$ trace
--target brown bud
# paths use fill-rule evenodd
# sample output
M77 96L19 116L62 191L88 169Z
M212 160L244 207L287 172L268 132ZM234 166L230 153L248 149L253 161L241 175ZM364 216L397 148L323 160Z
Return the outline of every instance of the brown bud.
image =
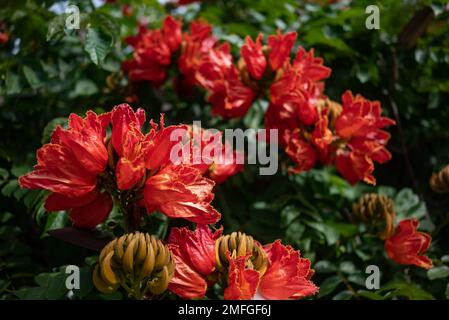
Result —
M449 165L446 165L444 168L437 173L432 174L431 178L430 179L430 186L433 191L437 193L449 193Z
M234 258L250 254L250 257L247 262L247 267L259 271L260 275L264 274L267 268L268 260L265 252L259 243L254 240L253 237L240 232L234 232L229 235L223 235L215 242L217 270L224 271L229 267L229 262L226 253L228 252Z
M338 103L329 99L318 99L316 105L317 107L320 112L325 109L329 110L328 111L329 126L332 127L334 126L335 120L340 114L342 112L342 108L341 104Z
M358 222L362 222L370 228L375 229L382 229L377 233L380 239L384 240L392 236L394 232L394 220L395 216L393 200L387 196L373 193L369 193L361 197L358 202L353 204L352 211L354 217Z
M154 236L146 233L137 232L124 235L108 243L101 252L99 258L99 262L96 266L93 275L93 281L95 286L100 292L107 293L114 292L120 285L127 291L129 295L137 299L142 299L148 291L152 294L156 295L162 293L166 290L174 272L175 264L168 247Z

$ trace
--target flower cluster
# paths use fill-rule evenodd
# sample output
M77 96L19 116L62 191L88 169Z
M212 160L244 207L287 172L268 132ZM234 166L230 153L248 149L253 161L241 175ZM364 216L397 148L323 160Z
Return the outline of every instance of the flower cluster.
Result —
M203 22L194 21L190 24L189 32L181 33L181 23L168 15L161 30L148 30L142 27L137 36L125 40L134 47L133 58L123 63L123 68L128 74L131 81L147 80L156 87L166 80L168 66L176 61L171 58L176 56L179 75L174 81L177 91L186 95L191 95L195 86L203 88L207 93L207 100L212 106L212 114L228 119L243 117L257 99L264 97L270 102L265 115L265 128L279 130L280 143L288 156L296 165L289 172L298 173L312 169L318 162L324 165L335 165L340 174L352 184L362 181L372 184L376 183L373 173L375 163L386 163L392 156L386 148L390 136L383 128L395 124L394 120L381 116L382 111L379 101L370 101L359 95L354 96L349 90L343 94L341 104L329 100L324 93L324 80L330 76L332 70L325 66L322 58L316 57L313 49L307 51L299 45L292 59L293 48L297 37L296 32L280 33L268 36L265 44L262 33L254 40L248 36L240 50L240 58L234 63L229 43L219 44L211 34L211 26Z
M212 27L207 23L200 21L195 21L190 24L188 32L182 32L181 27L181 22L168 15L163 21L163 25L161 29L150 30L141 25L136 36L126 37L125 42L134 48L132 59L123 62L122 68L128 75L130 80L134 82L147 81L154 86L157 87L161 85L167 80L168 70L171 65L175 65L179 71L179 76L174 80L174 84L179 93L186 95L191 95L193 89L197 84L196 74L200 63L212 48L216 45L217 41L211 34Z
M175 272L168 288L182 298L191 299L204 297L208 287L219 281L224 285L224 299L236 300L259 299L277 300L282 299L298 299L315 294L319 290L310 279L314 272L310 267L310 260L301 257L299 252L288 246L283 246L279 240L263 246L251 237L239 232L223 236L221 228L213 233L207 225L197 225L196 229L192 231L186 228L173 228L169 238L169 247L176 264Z
M240 51L241 57L234 66L229 48L226 43L214 49L206 58L198 71L199 82L208 92L209 101L213 107L212 112L225 118L243 117L257 98L267 95L269 103L265 116L265 128L279 130L280 142L286 153L297 164L289 171L296 173L311 170L319 160L323 165L335 164L337 169L350 183L354 184L360 180L375 185L374 170L374 162L383 163L390 159L391 155L385 147L390 137L388 133L382 130L386 126L393 125L394 121L381 115L380 102L368 100L359 95L353 96L349 90L342 95L342 105L329 100L324 94L324 85L323 80L330 76L331 70L323 65L323 59L315 57L313 49L309 51L299 47L292 61L290 56L297 36L295 32L283 34L279 33L268 37L267 43L263 45L263 35L259 35L254 42L249 36Z
M149 132L145 134L141 131L145 123L145 111L139 108L135 113L127 103L116 106L111 112L98 115L91 111L83 118L75 114L70 114L68 130L58 126L52 134L50 143L46 144L37 151L37 163L33 171L21 177L18 181L22 187L32 189L45 189L51 192L45 203L47 211L70 210L70 217L76 227L93 228L107 218L114 203L131 216L136 216L133 221L138 225L140 217L144 214L159 211L172 218L183 218L196 223L216 223L220 218L220 214L212 207L214 180L221 182L241 170L242 166L235 163L215 164L214 159L206 163L200 162L183 161L177 163L171 159L171 151L178 142L172 136L182 137L189 134L188 125L166 126L162 115L159 126L151 120ZM111 125L111 134L107 136L107 129Z

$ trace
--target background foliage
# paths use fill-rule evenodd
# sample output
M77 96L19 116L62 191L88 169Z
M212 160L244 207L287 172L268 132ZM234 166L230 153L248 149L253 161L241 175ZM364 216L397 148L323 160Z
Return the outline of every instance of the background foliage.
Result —
M212 0L181 7L159 3L155 0L127 1L133 10L130 16L124 15L121 8L125 1L102 5L94 1L71 1L80 7L81 30L65 30L64 1L1 1L0 17L9 35L9 42L0 45L0 239L0 298L57 299L68 297L78 299L89 298L122 299L122 294L104 295L94 291L90 278L90 265L95 264L94 252L67 244L48 236L47 231L70 225L65 212L45 213L42 205L46 192L19 189L16 178L30 169L35 160L35 150L48 140L53 128L58 124L65 124L69 112L83 114L88 108L103 113L131 96L127 82L120 70L120 64L131 52L122 41L124 37L135 33L138 19L145 17L150 26L157 27L168 12L188 22L201 17L214 26L214 32L220 39L231 42L237 51L246 35L255 36L260 32L267 34L277 31L297 30L299 42L306 48L313 48L334 71L327 83L327 94L335 101L348 88L371 99L380 100L387 114L399 124L391 129L392 139L389 145L394 157L389 163L376 169L377 187L362 185L351 186L330 168L316 169L304 174L288 176L284 167L274 176L258 176L257 166L247 166L245 172L234 177L218 188L214 204L221 213L226 231L243 230L264 243L281 237L311 259L316 272L315 281L321 289L317 299L449 299L449 197L432 194L428 186L429 176L449 162L448 124L449 116L449 15L445 1L418 0L342 1L330 5L325 1L277 0L275 6L270 0ZM432 234L434 240L429 253L436 267L428 272L414 267L406 268L394 264L386 258L382 242L349 220L351 205L365 192L385 193L394 198L398 219L414 216L420 219L422 229ZM242 119L227 122L210 116L210 108L201 95L191 99L178 98L170 82L158 90L138 87L140 105L152 118L164 111L170 124L201 119L209 126L221 129L232 127L262 127L266 103L262 102ZM63 266L68 264L83 265L81 289L69 294L65 288ZM365 267L371 264L379 265L382 274L380 291L365 290ZM376 3L381 9L381 30L365 29L365 7ZM147 229L164 237L169 224L158 215L148 218ZM412 20L421 11L430 20L423 33L416 32L426 19ZM113 213L105 226L111 233L120 222Z

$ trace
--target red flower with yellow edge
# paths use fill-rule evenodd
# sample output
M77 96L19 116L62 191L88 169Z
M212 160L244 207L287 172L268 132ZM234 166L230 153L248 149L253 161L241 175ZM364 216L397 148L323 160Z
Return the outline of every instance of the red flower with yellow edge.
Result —
M299 47L298 51L293 61L292 66L301 76L304 82L310 81L315 82L323 80L327 78L331 75L332 70L329 68L323 65L324 61L321 57L314 57L314 49L311 49L308 53L303 47Z
M272 70L276 71L283 66L285 62L289 61L290 59L291 50L297 37L297 32L290 32L282 35L278 29L277 34L268 36L268 45L270 49L269 58L269 63Z
M211 51L209 55L203 62L199 68L197 77L199 82L208 92L208 100L212 105L212 114L221 116L225 118L241 117L246 114L257 94L250 88L244 85L240 78L238 70L232 63L232 58L229 45L224 44Z
M241 55L245 62L247 68L252 78L256 80L260 80L264 74L267 62L264 54L262 51L262 45L261 43L263 36L262 34L259 34L255 42L248 35L245 40L246 44L242 46L241 51Z
M169 290L182 298L187 299L202 298L206 293L209 281L208 277L215 271L215 241L222 235L222 228L213 233L207 225L198 224L194 232L184 227L182 228L172 228L169 238L169 247L176 264L175 273L168 286Z
M229 262L228 285L224 291L224 300L251 300L254 296L257 290L259 283L260 279L260 275L258 271L251 269L246 268L247 261L251 254L244 256L239 256L233 259L228 250L227 255Z
M123 62L122 67L124 71L128 74L131 81L149 81L155 86L159 86L165 81L167 74L166 69L171 62L172 55L178 50L181 43L181 23L168 15L164 20L162 29L149 30L142 26L139 29L139 33L135 36L127 37L124 41L134 48L133 57L129 60Z
M85 228L92 228L106 219L112 208L112 201L109 195L101 192L98 182L98 177L105 171L108 161L108 153L104 141L110 118L109 113L100 116L89 110L84 119L72 113L69 117L69 129L62 129L59 125L53 132L50 143L46 144L37 151L37 162L33 171L19 178L19 183L22 188L35 189L44 189L52 192L46 200L44 206L49 211L70 210L70 218L75 226Z
M254 80L261 80L265 73L272 75L286 63L290 60L291 51L297 36L296 32L287 33L283 35L278 31L276 35L270 35L268 38L268 45L262 45L263 34L259 34L254 42L250 37L246 37L245 43L242 47L240 52L249 73ZM267 63L268 62L270 69L266 71Z
M221 215L210 204L214 197L212 190L215 184L213 181L202 176L201 171L190 166L182 165L168 165L160 170L158 173L148 178L145 184L144 191L144 202L148 212L152 212L157 210L172 218L183 218L196 223L205 224L211 224L215 223L219 220Z
M259 271L247 268L249 255L241 256L234 258L228 254L230 263L228 281L228 286L225 290L225 299L234 300L263 299L266 300L276 300L299 299L310 296L318 292L319 288L310 280L314 273L310 266L310 260L300 257L300 252L295 250L290 246L285 246L281 244L280 239L263 247L268 259L268 267L262 275Z
M389 118L381 116L381 107L379 101L371 101L366 99L360 95L353 96L350 91L346 91L342 97L342 111L335 121L335 133L339 142L339 148L336 152L336 168L352 185L361 180L374 185L377 182L372 174L374 170L374 165L373 161L380 163L385 163L391 159L391 153L385 148L390 138L390 134L382 129L387 126L394 125L395 121Z
M140 131L145 121L145 113L143 109L138 109L135 113L128 104L123 104L115 107L111 113L112 133L112 144L119 158L115 169L117 184L119 190L126 190L131 188L140 180L145 176L145 163L144 159L146 150L149 144L145 141L145 135Z
M287 146L285 150L286 154L295 162L295 167L289 169L289 173L298 173L311 170L314 166L317 160L318 156L317 152L313 146L301 136L299 130L295 130L292 134Z
M175 86L179 93L188 96L192 94L194 86L198 85L196 74L205 57L214 47L217 41L215 37L211 35L212 27L210 24L202 21L193 21L189 27L189 33L184 33L181 51L178 61L179 72L181 73L179 77L175 79Z
M115 107L111 113L112 133L112 143L118 156L118 160L115 169L117 184L119 190L126 190L132 188L139 182L143 185L146 174L146 168L154 172L164 166L170 164L170 150L179 142L175 140L171 141L171 135L174 131L179 130L186 132L187 127L183 125L164 127L164 116L161 114L160 123L160 129L151 119L150 123L152 128L148 134L142 134L141 129L145 121L145 113L143 109L138 109L135 113L128 104L123 104Z
M423 232L416 231L419 225L419 221L415 218L414 218L401 221L396 228L395 232L392 237L391 237L385 241L385 250L389 258L395 262L402 265L414 265L426 269L431 269L433 265L431 259L424 255L431 243L431 236Z
M185 159L182 159L182 163L187 164L199 170L206 177L213 180L217 184L222 183L232 176L243 170L243 153L238 151L234 151L228 142L223 143L223 137L222 132L215 129L206 129L194 127L189 127L190 138L189 142L183 149Z

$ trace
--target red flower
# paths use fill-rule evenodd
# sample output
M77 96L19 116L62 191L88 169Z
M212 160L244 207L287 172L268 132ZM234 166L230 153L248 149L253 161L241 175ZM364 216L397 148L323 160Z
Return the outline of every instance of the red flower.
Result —
M298 173L311 170L314 166L316 162L317 158L317 153L311 144L301 138L299 133L297 131L293 133L285 150L287 155L294 161L296 165L295 168L290 168L288 172Z
M124 62L122 66L123 70L128 74L131 81L148 81L157 86L161 85L165 80L166 76L166 67L170 64L172 54L177 51L181 43L181 24L170 16L167 16L164 21L162 30L148 30L144 27L140 27L138 35L126 38L125 41L134 48L133 58Z
M266 66L267 62L265 57L262 51L262 47L261 42L263 35L259 33L255 43L248 35L245 40L246 44L242 46L241 51L241 55L243 58L250 74L252 78L256 80L260 80L264 73Z
M192 166L199 170L205 177L209 178L218 184L222 183L232 176L243 170L243 155L241 152L233 151L230 146L226 141L223 145L222 131L212 130L205 130L201 128L201 131L195 128L191 128L190 133L190 139L189 143L184 150L189 157L185 159L182 159L182 163Z
M226 147L226 143L222 148L222 156L220 160L215 162L209 167L206 177L210 178L217 184L223 183L230 177L242 171L244 167L242 162L239 162L238 159L243 157L243 154L237 151L234 152L230 147Z
M228 287L224 291L224 300L250 300L255 294L260 280L260 276L258 271L251 269L247 269L245 266L246 262L250 255L244 256L239 256L236 258L232 258L228 251L227 255L229 262Z
M314 57L314 49L312 49L307 53L303 47L299 47L298 51L293 62L293 67L302 77L304 82L307 81L314 81L312 82L320 81L330 76L332 70L329 68L323 65L324 62L322 58L318 57Z
M6 44L9 40L10 37L8 32L4 32L0 31L0 45Z
M181 228L172 228L169 238L169 247L176 264L175 273L169 284L169 290L173 292L177 295L185 299L202 298L206 293L208 282L207 278L215 269L215 240L219 238L222 233L222 229L216 230L213 234L207 225L197 225L195 231L191 231L185 227Z
M276 71L283 66L285 62L289 60L290 54L295 41L297 36L297 32L290 32L282 35L278 29L277 35L270 35L268 38L268 44L271 50L269 56L269 62L272 70Z
M193 222L205 224L211 224L216 222L220 219L220 215L210 204L214 196L212 190L215 185L213 181L202 176L199 170L190 166L180 165L169 165L164 168L147 180L144 189L144 200L148 213L157 210L172 218L183 218Z
M199 21L194 21L189 26L190 33L185 33L183 39L182 52L178 60L178 65L181 75L176 81L176 84L178 91L185 95L191 95L194 86L198 84L196 74L205 57L213 48L216 44L216 38L211 35L212 27L207 23Z
M297 118L295 127L289 128L292 130L296 128L301 124L307 125L308 126L314 124L318 118L318 111L313 100L317 98L322 94L312 83L304 82L300 74L291 66L286 69L281 78L270 87L270 103L278 105L289 104L294 110L293 117Z
M319 158L321 162L326 164L330 162L330 146L334 139L332 131L329 128L329 120L327 114L328 110L324 110L320 116L319 120L315 123L315 127L312 133L311 137L311 141L313 145L314 145L318 152Z
M360 95L353 96L350 91L346 91L342 96L343 108L341 113L337 118L335 122L335 131L337 136L344 142L336 153L336 165L338 170L350 183L354 184L360 180L362 180L368 183L375 184L376 180L372 174L374 167L373 161L380 163L385 163L391 159L391 155L385 147L390 137L390 134L380 129L396 123L392 119L381 116L381 110L380 103L376 101L370 101L364 98Z
M88 111L84 119L72 113L69 118L69 129L65 130L58 126L52 135L51 142L46 144L37 151L37 164L32 172L20 177L19 183L22 188L37 189L45 189L52 192L46 201L45 206L50 211L56 210L71 209L70 216L75 226L87 228L93 228L107 217L112 207L112 202L109 196L100 192L97 186L97 177L105 170L108 160L108 154L104 141L106 128L110 120L110 114L98 116L93 111Z
M116 175L117 185L120 190L126 190L131 188L140 180L145 176L145 163L144 159L148 146L148 141L145 140L145 135L140 131L145 121L145 113L143 109L138 109L135 114L131 107L125 103L115 107L111 113L112 131L112 143L119 158L116 167Z
M424 255L430 246L431 236L425 233L417 231L420 222L414 218L401 221L397 227L394 235L385 241L385 250L389 258L399 264L406 265L415 265L429 270L433 265L431 259Z
M241 256L234 258L228 255L230 266L228 280L228 286L225 290L224 298L234 300L260 299L275 300L298 299L306 297L314 294L320 289L309 279L313 276L314 272L310 267L310 260L300 257L300 253L289 246L285 246L278 240L265 246L264 249L267 254L269 264L265 273L261 276L258 271L246 268L245 265L249 256Z
M314 272L310 267L311 264L309 259L301 258L299 251L294 250L291 246L285 246L278 240L273 243L264 246L269 262L269 267L261 279L258 290L261 296L266 299L275 300L298 299L312 295L318 292L319 288L310 280Z
M252 89L246 86L241 82L237 68L232 63L232 57L230 51L229 45L225 44L211 51L209 55L205 59L199 68L197 77L199 82L209 93L208 101L213 105L212 114L219 115L225 118L241 117L246 113L256 96Z

